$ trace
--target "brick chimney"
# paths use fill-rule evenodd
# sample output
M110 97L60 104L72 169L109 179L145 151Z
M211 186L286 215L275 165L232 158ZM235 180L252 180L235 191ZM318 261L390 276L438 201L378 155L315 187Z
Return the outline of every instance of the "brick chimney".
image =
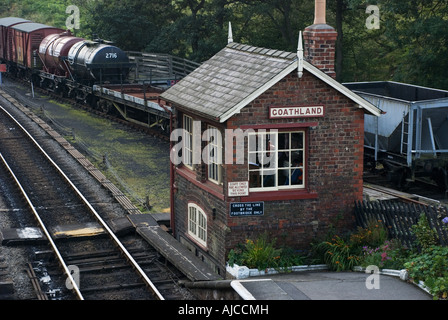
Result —
M335 68L335 48L337 36L336 30L332 27L326 24L326 0L315 0L315 17L313 25L312 25L304 29L303 35L305 44L304 47L304 58L313 65L334 78L336 77Z

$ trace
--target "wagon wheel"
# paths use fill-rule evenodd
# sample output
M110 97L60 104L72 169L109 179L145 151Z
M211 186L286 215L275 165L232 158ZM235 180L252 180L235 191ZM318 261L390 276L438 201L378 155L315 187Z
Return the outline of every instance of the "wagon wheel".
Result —
M440 189L441 193L442 191L447 197L448 191L448 173L446 169L447 168L440 168L432 175L433 179L437 184L437 185Z
M400 190L405 191L409 189L410 185L411 172L410 171L408 168L403 168L399 170L398 171L397 188Z

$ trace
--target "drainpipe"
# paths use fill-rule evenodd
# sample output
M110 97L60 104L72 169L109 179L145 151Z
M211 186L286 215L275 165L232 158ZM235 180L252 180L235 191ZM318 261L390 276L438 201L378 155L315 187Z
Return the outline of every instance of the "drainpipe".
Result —
M175 228L174 209L174 175L175 169L174 165L170 159L170 227L172 231L172 234L175 238ZM173 112L160 103L161 98L158 98L158 105L166 111L170 116L170 134L171 134L173 126L174 117ZM173 147L173 143L170 138L170 153Z

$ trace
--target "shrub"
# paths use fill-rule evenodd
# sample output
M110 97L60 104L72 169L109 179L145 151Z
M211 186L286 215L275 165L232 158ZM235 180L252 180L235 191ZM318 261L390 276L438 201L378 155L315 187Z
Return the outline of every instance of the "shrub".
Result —
M250 268L256 268L260 270L263 270L267 268L287 268L296 265L301 265L305 261L303 257L297 254L290 248L276 248L276 240L275 238L268 242L268 234L264 234L254 241L250 239L246 240L244 245L240 245L229 251L228 260L229 265L233 266L233 264L244 265Z
M410 253L410 252L407 248L403 247L400 241L396 239L387 240L381 245L375 248L364 246L363 249L363 253L361 265L365 267L372 265L378 266L379 268L390 269L402 269Z
M347 239L337 236L332 237L331 240L322 242L314 247L314 251L320 254L325 262L331 270L339 271L352 269L355 265L360 265L364 266L375 265L381 268L386 268L403 267L404 260L408 253L406 249L402 247L401 242L397 240L387 240L388 236L388 232L381 220L370 220L365 228L359 227L356 232L351 234Z
M388 237L388 233L381 220L369 220L366 228L358 227L357 232L351 235L350 240L354 245L366 246L373 247L377 247L381 245L386 241Z
M349 270L355 266L359 264L360 260L359 254L360 250L359 246L353 244L336 235L329 241L324 241L317 245L314 249L319 252L322 252L324 259L324 261L328 266L330 270L338 271Z
M446 299L448 296L448 247L432 246L424 249L420 254L416 255L408 262L404 264L409 273L410 278L417 282L419 281L423 281L430 291L434 298L442 298Z
M422 249L426 249L439 243L438 233L432 228L430 226L426 214L422 213L417 223L412 226L412 232L416 237L416 244Z
M243 260L245 261L245 265L250 268L257 268L260 270L275 266L277 261L280 257L281 250L274 248L276 240L274 238L270 243L267 239L267 235L263 235L255 241L250 240L246 240L246 246L243 252Z
M306 264L306 258L303 256L297 253L292 249L287 247L285 247L281 249L280 257L277 262L277 267L286 269L293 266L303 265Z

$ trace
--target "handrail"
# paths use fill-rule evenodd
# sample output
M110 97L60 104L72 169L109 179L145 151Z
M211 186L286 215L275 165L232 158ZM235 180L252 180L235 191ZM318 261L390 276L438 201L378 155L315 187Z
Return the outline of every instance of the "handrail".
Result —
M168 54L150 53L131 51L127 52L129 59L135 63L136 67L136 74L148 73L156 73L160 76L164 76L170 78L180 78L184 77L201 65L201 64L190 60L181 58Z

